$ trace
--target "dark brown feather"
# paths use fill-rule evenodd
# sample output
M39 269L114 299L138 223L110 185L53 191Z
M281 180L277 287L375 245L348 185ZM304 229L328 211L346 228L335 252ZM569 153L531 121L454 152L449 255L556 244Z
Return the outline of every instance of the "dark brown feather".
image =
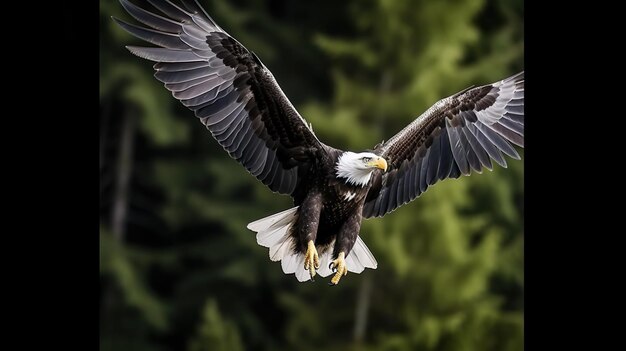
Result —
M387 159L390 168L386 174L376 174L366 200L364 208L364 217L382 216L403 204L416 198L437 181L447 178L458 178L461 174L468 175L473 171L480 173L483 167L492 168L491 158L503 166L507 166L500 151L519 160L519 156L510 143L523 147L524 110L523 106L524 84L524 73L521 73L494 84L468 89L440 101L389 140L376 148L374 152Z
M320 163L328 160L327 152L330 148L320 142L283 93L272 75L256 56L221 29L195 1L183 1L181 5L168 1L149 0L151 4L164 14L158 15L123 0L122 5L131 15L150 28L145 28L116 20L119 25L131 34L162 48L129 47L135 55L154 61L155 75L182 103L193 111L224 149L258 179L274 191L292 195L297 205L311 186L309 176L311 167L320 167Z

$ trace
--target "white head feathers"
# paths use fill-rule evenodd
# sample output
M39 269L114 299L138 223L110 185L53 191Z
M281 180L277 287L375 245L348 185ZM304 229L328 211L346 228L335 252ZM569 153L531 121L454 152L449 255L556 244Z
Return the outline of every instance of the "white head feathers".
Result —
M345 178L347 183L362 187L368 184L372 173L375 169L380 168L384 165L385 169L387 165L384 159L372 153L368 152L357 153L351 152L344 152L339 158L336 165L337 175L339 177Z

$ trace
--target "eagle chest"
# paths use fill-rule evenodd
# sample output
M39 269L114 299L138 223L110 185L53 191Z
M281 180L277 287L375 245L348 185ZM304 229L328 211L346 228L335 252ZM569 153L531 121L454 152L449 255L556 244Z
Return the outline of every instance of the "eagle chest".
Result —
M324 198L324 203L323 210L327 223L335 225L339 225L343 223L348 216L351 215L358 205L364 198L365 191L362 188L358 189L352 187L340 186L334 186L329 189L329 191Z

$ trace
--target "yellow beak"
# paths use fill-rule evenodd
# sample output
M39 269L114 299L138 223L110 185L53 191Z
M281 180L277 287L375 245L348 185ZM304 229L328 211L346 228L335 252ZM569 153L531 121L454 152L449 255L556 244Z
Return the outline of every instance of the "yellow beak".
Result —
M371 167L375 167L384 170L382 171L386 171L388 166L386 161L384 158L380 157L378 158L373 160L367 163L367 165Z

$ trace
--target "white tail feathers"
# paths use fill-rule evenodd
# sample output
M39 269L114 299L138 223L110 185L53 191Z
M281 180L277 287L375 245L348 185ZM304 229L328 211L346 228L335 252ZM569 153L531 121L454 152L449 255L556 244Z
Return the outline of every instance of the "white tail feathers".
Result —
M295 243L289 232L291 226L297 218L297 212L298 206L264 218L248 224L247 228L253 231L257 232L256 238L259 245L270 248L269 253L271 261L281 261L281 265L282 269L285 274L295 274L296 278L301 282L310 280L310 275L308 271L304 269L304 254L299 252L294 252ZM349 272L360 273L366 268L377 269L377 261L359 236L357 239L353 248L346 258L346 264ZM320 276L325 277L333 273L329 267L332 260L332 250L333 244L323 247L316 247L320 258L320 268L316 271Z
M377 267L377 262L375 258L363 241L358 235L356 241L352 249L349 254L346 258L346 262L348 271L356 273L361 273L365 268L376 269ZM352 260L355 263L351 263Z
M375 269L377 268L377 262L373 255L369 250L359 235L357 237L356 242L348 255L345 259L348 271L359 274L366 268ZM325 252L317 252L320 256L320 268L316 271L320 276L325 277L333 273L329 267L329 266L332 261L332 249L334 245L334 240Z
M252 222L247 225L247 228L253 231L258 232L268 229L276 224L276 226L281 226L286 223L290 223L296 219L296 213L298 206L293 208L289 209ZM263 245L261 245L267 247L269 246Z

